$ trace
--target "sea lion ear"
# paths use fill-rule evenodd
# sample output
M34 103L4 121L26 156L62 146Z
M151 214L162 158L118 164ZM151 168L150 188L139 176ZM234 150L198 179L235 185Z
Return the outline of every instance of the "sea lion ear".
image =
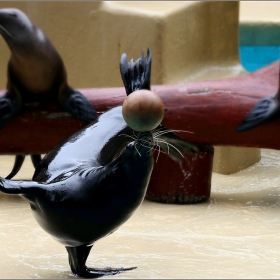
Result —
M88 124L97 119L97 115L96 111L91 104L87 98L78 91L74 89L69 86L66 86L59 92L58 99L61 106L67 111L75 118L87 124Z
M148 48L146 57L144 57L144 53L143 50L141 56L135 63L132 58L131 62L127 62L127 56L125 53L121 56L120 65L120 70L122 79L126 90L126 94L128 95L133 92L137 90L143 89L150 90L150 86L151 64L151 53L149 49Z
M0 129L4 128L18 113L21 106L21 99L19 95L13 90L12 89L8 91L7 91L5 95L1 97L0 98Z

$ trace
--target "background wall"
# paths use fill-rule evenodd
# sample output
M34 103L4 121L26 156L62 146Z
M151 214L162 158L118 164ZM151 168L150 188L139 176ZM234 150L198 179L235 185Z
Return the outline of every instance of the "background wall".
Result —
M238 53L238 2L201 2L197 1L181 2L172 1L166 2L151 1L147 2L77 2L73 1L61 2L54 1L44 2L31 1L25 2L8 1L0 3L0 8L11 7L19 8L29 16L31 20L47 34L63 58L68 72L70 84L75 87L97 87L122 86L119 70L119 60L122 53L126 51L129 59L139 57L142 50L148 47L152 48L153 60L152 83L159 84L234 76L245 72L240 65ZM0 42L0 89L6 86L6 64L10 53L5 43L1 37Z
M240 1L240 45L257 45L261 46L266 45L280 45L280 1Z
M9 7L19 8L29 16L31 20L47 34L61 55L67 68L69 84L77 88L123 86L119 71L119 61L122 53L126 52L129 59L139 57L142 50L150 47L153 55L152 74L152 84L168 84L236 76L245 73L239 59L239 34L241 43L252 43L261 41L257 35L261 34L264 41L270 38L277 41L278 36L273 36L279 24L278 2L241 2L240 19L240 33L239 29L239 2L235 1L208 2L200 1L175 1L121 2L115 1L93 2L69 1L65 2L51 1L46 2L36 1L25 2L7 1L0 3L0 8ZM251 149L224 147L215 147L214 170L225 174L235 172L257 162L260 158L260 151L256 149ZM9 49L0 36L0 88L5 88L6 82L6 67L9 56ZM272 33L260 32L257 26L277 26L270 29ZM261 15L263 20L258 20ZM266 16L262 15L266 11Z

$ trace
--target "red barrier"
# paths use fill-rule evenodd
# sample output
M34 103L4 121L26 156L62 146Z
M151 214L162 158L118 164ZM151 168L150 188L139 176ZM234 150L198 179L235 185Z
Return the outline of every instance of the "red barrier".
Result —
M197 144L257 147L280 149L280 133L279 135L280 120L275 120L243 133L235 133L235 128L240 125L242 120L259 100L264 97L273 94L277 91L278 83L279 61L276 62L253 73L233 78L180 84L176 85L167 85L153 86L152 88L162 99L167 110L162 124L171 129L189 131L184 133L179 133L182 137ZM26 104L23 112L6 127L0 131L0 154L40 154L48 152L60 141L85 125L65 113L56 103L33 104ZM210 195L213 153L203 150L200 155L193 158L187 156L181 167L172 161L165 155L161 155L159 161L155 166L147 193L147 198L156 201L171 203L192 203L207 200ZM114 106L121 105L126 96L124 88L94 88L79 90L88 98L100 114Z
M185 158L180 165L172 160L166 154L160 154L157 161L157 156L155 151L155 162L148 189L146 194L146 198L153 201L165 203L174 203L178 204L189 203L196 203L206 201L210 196L213 159L213 150L209 149L202 149L200 154L192 156L189 154L184 154Z
M280 120L276 120L243 133L238 133L234 130L260 98L270 95L276 92L278 84L279 61L276 62L253 73L233 78L189 83L184 83L177 85L167 85L153 86L152 89L159 94L168 110L162 123L173 130L185 130L192 133L182 133L181 136L195 143L201 144L258 147L280 149L279 137L276 128L280 127ZM22 113L0 132L0 154L23 154L46 153L60 141L84 125L62 111L59 105L53 103L43 104L33 103L35 104L26 104L26 110ZM126 96L124 88L94 88L79 90L88 98L100 114L113 106L121 105Z

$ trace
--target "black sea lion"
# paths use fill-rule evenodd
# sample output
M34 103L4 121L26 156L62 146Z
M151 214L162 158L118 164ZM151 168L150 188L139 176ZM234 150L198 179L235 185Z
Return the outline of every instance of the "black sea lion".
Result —
M68 85L66 70L62 59L46 35L37 27L36 27L24 13L17 9L7 8L5 9L0 9L0 33L10 48L11 54L8 64L8 72L7 91L5 95L0 98L0 129L7 125L22 109L22 105L26 102L41 102L53 100L57 101L66 111L70 112L73 117L87 124L98 118L96 112L88 100L79 92ZM11 179L19 170L24 160L24 156L17 156L14 168L7 178ZM32 155L32 161L35 166L40 162L40 155Z
M279 116L280 114L280 68L279 70L279 82L278 91L274 94L270 96L261 99L251 110L247 116L242 122L242 124L238 127L236 129L237 132L241 132L246 131L266 122L271 120Z
M118 106L102 114L99 119L74 134L59 144L43 158L36 170L32 181L13 181L5 179L0 179L0 191L9 194L20 194L29 202L36 220L40 226L66 247L68 253L70 266L73 273L83 277L96 277L115 274L132 268L109 269L101 270L88 268L85 264L89 253L94 243L101 238L112 233L132 215L144 198L153 166L153 147L156 143L175 160L180 161L182 156L178 153L177 148L183 152L198 152L198 148L169 131L161 125L156 129L161 135L161 139L167 141L170 145L163 141L157 141L150 131L138 133L128 127L122 116L122 107ZM132 90L149 89L150 85L146 83L150 78L151 57L149 51L147 57L142 57L134 63L121 60L121 66L128 66L127 71L128 76L121 72L127 84L130 79L139 84ZM127 86L127 94L131 93Z

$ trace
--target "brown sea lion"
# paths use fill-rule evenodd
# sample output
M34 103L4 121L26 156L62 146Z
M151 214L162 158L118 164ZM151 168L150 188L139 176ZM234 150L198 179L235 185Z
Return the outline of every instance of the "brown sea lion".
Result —
M0 9L0 33L10 48L11 54L8 64L8 72L7 91L4 96L0 98L0 129L7 125L22 109L22 105L26 102L41 102L55 100L76 119L88 124L97 118L96 112L88 100L79 92L68 85L66 70L62 59L49 39L39 28L35 26L27 16L21 10L10 8ZM24 160L24 155L19 155L16 159L14 167L12 171L7 178L11 179L19 170ZM32 155L32 161L35 168L40 161L40 155Z

